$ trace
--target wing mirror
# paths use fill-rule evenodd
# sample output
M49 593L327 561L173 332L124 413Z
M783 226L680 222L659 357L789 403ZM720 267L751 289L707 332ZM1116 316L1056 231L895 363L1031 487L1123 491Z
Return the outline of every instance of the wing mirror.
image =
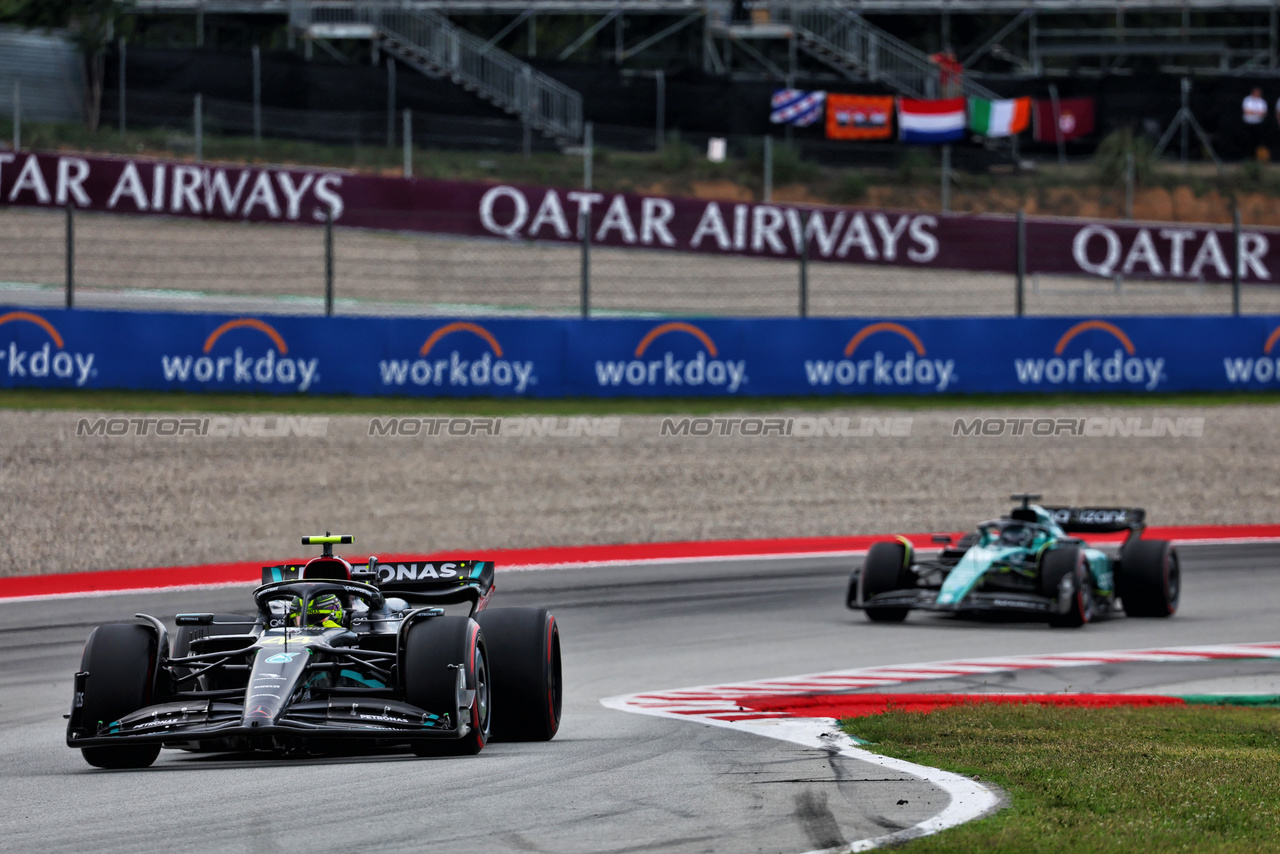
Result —
M950 545L952 542L952 538L950 535L942 534L932 535L932 542L937 544L946 545Z

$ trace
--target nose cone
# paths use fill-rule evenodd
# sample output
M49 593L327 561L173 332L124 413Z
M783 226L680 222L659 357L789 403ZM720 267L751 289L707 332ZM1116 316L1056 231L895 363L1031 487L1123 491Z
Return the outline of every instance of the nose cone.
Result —
M247 685L242 725L248 727L270 726L276 724L283 713L306 667L309 655L304 644L269 643L284 640L286 630L276 630L280 633L272 632L263 638L267 644L258 649Z

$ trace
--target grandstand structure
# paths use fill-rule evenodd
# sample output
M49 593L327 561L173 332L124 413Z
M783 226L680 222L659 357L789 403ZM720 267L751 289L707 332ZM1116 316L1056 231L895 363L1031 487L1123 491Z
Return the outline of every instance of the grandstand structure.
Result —
M924 98L961 94L995 98L1002 82L1152 74L1258 78L1280 74L1280 0L838 0L129 0L133 13L188 29L201 46L207 29L232 21L286 30L289 44L310 57L316 47L335 57L391 55L429 77L451 81L563 146L582 138L583 96L555 76L566 64L611 65L639 74L694 68L709 77L852 88ZM937 60L952 57L964 71L949 79Z
M697 31L708 71L733 72L723 54L736 51L759 61L751 71L784 76L792 70L754 46L773 40L792 43L842 74L874 78L888 70L876 61L892 62L907 54L919 58L950 46L967 68L1016 70L1038 76L1092 69L1114 73L1134 66L1206 74L1255 73L1280 69L1280 4L1275 0L745 0L378 0L131 0L131 8L142 14L271 15L300 24L328 9L388 6L446 17L463 17L485 29L490 48L523 37L523 53L538 55L538 19L559 18L558 32L566 33L566 21L579 25L569 44L551 52L565 60L593 41L609 49L620 64L690 30ZM854 41L819 43L833 19L854 22L866 51L849 50ZM644 37L628 41L629 21L645 20Z

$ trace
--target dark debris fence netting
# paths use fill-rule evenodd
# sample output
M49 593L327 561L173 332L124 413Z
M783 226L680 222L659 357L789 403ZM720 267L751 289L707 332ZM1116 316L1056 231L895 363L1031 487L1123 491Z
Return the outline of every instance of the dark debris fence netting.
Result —
M75 216L74 273L78 306L316 314L324 310L325 230L320 226L219 223L200 220L77 212ZM582 261L581 246L491 238L472 238L336 227L333 244L335 311L340 314L480 315L491 314L577 315L581 309ZM800 302L800 267L797 261L593 246L590 251L590 300L593 313L608 315L796 316ZM808 265L808 312L814 316L1009 316L1015 311L1015 279L1013 274L911 269L902 267L815 262ZM1227 314L1232 310L1230 285L1037 275L1026 276L1025 311L1031 315ZM0 299L10 303L61 305L66 278L66 216L62 211L0 208ZM1280 313L1280 286L1245 284L1240 305L1244 313Z

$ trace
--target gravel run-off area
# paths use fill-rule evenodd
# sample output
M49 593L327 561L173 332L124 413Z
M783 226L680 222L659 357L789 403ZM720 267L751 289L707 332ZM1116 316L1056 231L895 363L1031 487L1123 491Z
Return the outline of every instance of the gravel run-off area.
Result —
M1151 524L1274 523L1280 521L1280 407L1269 405L859 409L767 414L771 418L849 418L850 432L888 432L886 420L865 425L862 418L897 419L893 436L662 436L662 416L621 416L614 436L370 436L367 416L331 416L319 437L77 436L78 421L111 413L0 410L2 574L30 574L298 557L300 535L329 531L355 534L355 553L404 553L449 549L482 557L486 549L576 544L747 538L832 536L963 529L1007 511L1011 491L1042 492L1046 503L1145 506ZM1193 436L1124 436L953 436L956 418L1135 418L1144 430L1163 417Z

